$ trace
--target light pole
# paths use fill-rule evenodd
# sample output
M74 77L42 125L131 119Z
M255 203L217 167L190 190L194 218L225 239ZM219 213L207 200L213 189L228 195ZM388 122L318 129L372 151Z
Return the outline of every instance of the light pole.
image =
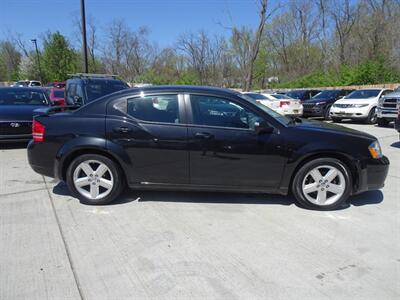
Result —
M87 73L88 73L88 65L87 46L86 27L85 7L85 3L84 0L81 0L81 14L82 24L83 50L84 68L84 72Z
M42 83L43 84L42 72L41 70L40 57L37 45L37 39L31 39L31 42L34 43L36 51L38 66L39 70L39 74L40 80Z

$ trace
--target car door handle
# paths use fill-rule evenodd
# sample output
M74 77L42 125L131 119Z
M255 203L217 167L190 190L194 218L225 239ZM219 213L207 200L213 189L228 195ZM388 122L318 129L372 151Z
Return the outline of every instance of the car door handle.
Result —
M195 138L202 139L212 139L214 136L212 134L205 132L198 132L194 134Z
M131 128L124 126L120 126L122 127L116 127L114 128L114 132L121 133L128 133L132 131L132 129L129 129Z

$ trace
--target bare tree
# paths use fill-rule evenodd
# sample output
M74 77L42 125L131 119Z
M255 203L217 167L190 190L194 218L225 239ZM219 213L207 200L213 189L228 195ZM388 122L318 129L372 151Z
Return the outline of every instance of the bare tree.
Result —
M259 52L261 40L262 40L266 21L267 19L267 8L268 0L260 0L259 5L260 5L259 10L259 24L253 41L251 45L248 64L246 69L245 80L244 90L249 91L252 86L253 76L254 64L257 58Z
M346 59L345 52L351 32L355 23L357 19L357 13L355 7L352 5L350 0L334 0L329 9L329 13L332 18L334 22L335 30L336 35L338 39L339 53L339 58L340 64L346 64Z

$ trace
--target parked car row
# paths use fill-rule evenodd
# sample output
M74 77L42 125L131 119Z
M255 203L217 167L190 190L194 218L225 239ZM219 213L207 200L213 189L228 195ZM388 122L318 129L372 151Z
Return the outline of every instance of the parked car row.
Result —
M321 91L315 90L297 90L286 92L269 93L271 94L251 92L245 93L256 101L282 114L290 116L320 117L326 120L330 119L334 122L340 122L344 119L349 119L364 122L368 124L373 124L378 123L378 126L385 126L397 118L397 104L400 99L400 87L395 91L388 89L372 89L351 90L347 89L325 90ZM302 101L299 104L298 100Z

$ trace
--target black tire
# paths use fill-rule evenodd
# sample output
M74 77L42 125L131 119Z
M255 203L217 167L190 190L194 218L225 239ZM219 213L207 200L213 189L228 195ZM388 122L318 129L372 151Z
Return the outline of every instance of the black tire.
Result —
M365 119L365 123L370 124L375 124L377 121L376 108L374 108L376 107L372 108L366 120Z
M110 159L104 156L96 154L84 154L74 159L68 168L66 176L67 185L73 196L79 199L82 203L92 205L102 205L107 204L111 202L122 193L125 183L120 167L116 163ZM113 181L114 183L109 194L102 198L98 199L91 199L83 195L79 192L75 186L74 181L74 173L76 169L81 163L87 161L98 161L107 166L112 175Z
M324 115L324 120L331 120L330 113L331 106L332 105L328 106L325 108Z
M387 127L389 123L387 119L382 118L378 118L377 121L377 125L380 127Z
M337 159L331 158L320 158L313 160L306 163L297 171L293 180L292 187L292 191L297 201L300 206L308 209L321 210L334 210L344 205L348 199L351 193L352 189L352 182L351 173L346 165L341 161ZM342 172L345 182L345 188L343 193L338 200L331 204L323 205L318 205L308 200L304 194L302 185L308 173L312 170L319 166L326 166L326 165L335 167L337 169Z
M331 120L335 123L339 123L343 120L341 118L331 117Z

